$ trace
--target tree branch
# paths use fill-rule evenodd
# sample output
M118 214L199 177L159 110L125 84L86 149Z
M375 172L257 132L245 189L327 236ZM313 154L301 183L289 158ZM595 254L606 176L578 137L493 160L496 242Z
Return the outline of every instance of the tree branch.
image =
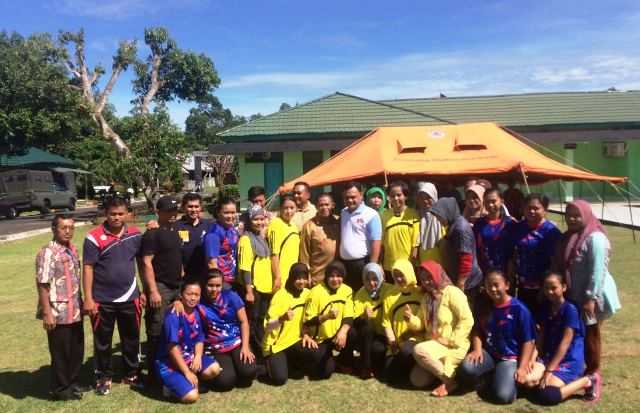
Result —
M119 65L113 68L110 78L105 87L98 97L98 102L95 111L101 113L105 106L108 98L114 87L116 83L118 78L122 72L123 68Z
M164 85L164 81L159 79L159 70L161 62L161 56L156 52L154 52L152 58L151 79L151 83L148 90L146 94L143 98L141 106L141 114L148 114L150 104L153 100L159 89Z

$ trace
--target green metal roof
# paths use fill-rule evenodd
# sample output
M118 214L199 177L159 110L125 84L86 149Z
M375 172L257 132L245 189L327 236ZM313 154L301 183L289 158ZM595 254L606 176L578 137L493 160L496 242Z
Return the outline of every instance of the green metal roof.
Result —
M538 130L572 128L625 127L640 127L640 91L623 92L593 92L545 93L491 96L374 101L338 92L282 112L278 112L225 131L220 134L226 142L283 139L312 139L324 136L341 137L352 137L382 126L425 125L488 121L496 122L504 126L521 130L534 129Z
M74 162L66 158L34 147L28 149L27 153L23 155L13 155L15 156L0 155L0 167L27 167L30 165L41 164L46 164L54 166L75 166Z

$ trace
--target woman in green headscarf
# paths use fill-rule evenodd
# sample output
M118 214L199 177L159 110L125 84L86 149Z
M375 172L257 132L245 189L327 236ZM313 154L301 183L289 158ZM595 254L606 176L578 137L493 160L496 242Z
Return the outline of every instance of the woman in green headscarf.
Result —
M377 186L373 186L366 191L365 195L365 199L366 205L374 209L380 213L378 214L382 214L386 207L387 202L387 198L385 192L382 188Z

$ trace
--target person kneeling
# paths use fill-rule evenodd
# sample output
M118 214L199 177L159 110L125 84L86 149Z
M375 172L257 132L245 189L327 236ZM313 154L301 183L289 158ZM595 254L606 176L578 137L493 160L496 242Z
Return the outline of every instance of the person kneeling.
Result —
M545 278L543 286L544 295L548 302L539 315L538 320L540 327L540 333L537 340L538 350L541 357L535 365L527 383L528 387L538 387L538 400L545 405L556 405L584 389L585 401L597 401L597 396L594 391L599 383L597 375L583 376L585 368L584 351L584 344L585 328L576 307L564 298L567 287L564 277L556 273L550 273Z
M177 397L183 403L195 403L199 397L198 385L199 379L206 381L213 379L221 373L220 365L211 357L203 355L204 332L203 325L199 312L196 308L200 300L201 288L198 283L192 282L183 285L180 300L184 309L184 313L178 314L171 312L166 313L162 329L162 339L155 363L157 372L163 384L163 393L167 396Z
M346 272L344 265L337 260L328 265L325 271L325 280L311 289L308 302L305 311L304 320L303 345L312 368L311 377L317 379L328 379L335 370L334 352L339 353L341 365L347 367L352 358L346 349L348 332L353 322L353 312L352 289L343 282Z
M271 301L265 321L265 333L262 348L271 384L278 385L285 385L292 367L302 370L303 366L302 325L305 304L310 291L306 287L309 277L309 270L305 263L296 263L291 268L283 289L278 290Z

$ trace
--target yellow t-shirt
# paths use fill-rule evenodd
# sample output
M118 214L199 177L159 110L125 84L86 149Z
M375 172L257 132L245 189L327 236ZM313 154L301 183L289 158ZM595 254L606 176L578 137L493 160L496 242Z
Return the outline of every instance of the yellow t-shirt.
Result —
M265 334L263 342L263 353L265 356L282 351L297 343L302 337L302 325L304 314L304 308L310 292L306 287L297 298L283 288L277 291L272 298L264 323L266 328L269 323L277 319L290 309L294 312L294 316L293 320L286 321L270 332Z
M271 257L259 257L254 254L251 245L250 236L244 235L240 237L238 244L238 270L250 272L252 277L254 287L258 292L271 294L273 287L273 280L271 266Z
M382 226L383 230L382 241L384 254L383 265L384 270L391 271L394 263L399 259L409 259L413 248L419 246L420 230L420 218L417 211L413 208L407 207L400 216L395 216L392 209L385 210L382 214Z
M299 232L297 226L291 222L287 225L279 216L271 221L267 230L267 238L272 251L272 256L279 256L279 265L281 280L281 285L284 286L288 277L291 266L298 261L300 242Z
M413 287L407 292L403 292L398 288L395 285L383 301L383 317L382 324L383 328L391 328L398 343L400 344L410 340L415 341L421 341L424 337L424 331L415 331L410 328L409 322L405 321L404 316L403 317L405 304L409 305L416 319L421 318L421 302L423 299L423 292L417 287Z
M367 290L363 287L358 290L353 299L354 305L354 317L356 318L363 315L365 311L365 307L371 308L373 313L373 321L374 329L377 334L384 335L384 329L382 326L383 313L382 304L387 295L393 290L393 286L385 282L382 286L377 300L373 300L370 296Z
M320 343L335 336L342 324L343 318L353 318L354 314L353 310L352 289L345 284L341 285L336 292L332 294L324 283L312 287L305 310L304 322L306 322L314 318L327 313L333 308L337 309L338 313L336 318L332 320L327 320L318 326L312 327L310 333L315 340Z

